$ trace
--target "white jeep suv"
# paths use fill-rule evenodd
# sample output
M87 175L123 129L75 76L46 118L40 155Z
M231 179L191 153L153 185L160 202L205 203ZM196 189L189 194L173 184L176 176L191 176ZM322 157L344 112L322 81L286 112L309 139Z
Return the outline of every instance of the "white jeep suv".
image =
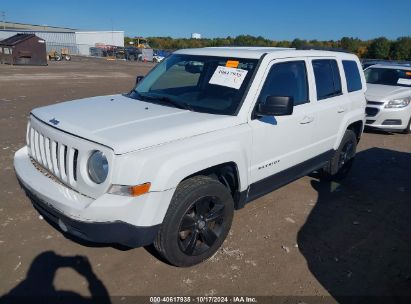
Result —
M367 87L366 96L367 100L366 117L366 125L370 127L390 131L400 131L404 133L411 133L411 65L385 64L378 64L370 67L364 71L367 83Z
M155 247L170 263L180 266L194 265L213 255L226 238L231 225L234 209L242 208L247 203L313 171L319 170L329 178L343 178L352 164L365 121L365 80L358 58L352 54L325 51L266 48L203 48L177 51L155 67L145 78L138 77L138 85L128 94L95 97L61 103L35 109L31 113L27 130L27 146L16 152L14 162L17 177L37 210L66 233L95 242L118 243L132 247L144 246L153 243Z

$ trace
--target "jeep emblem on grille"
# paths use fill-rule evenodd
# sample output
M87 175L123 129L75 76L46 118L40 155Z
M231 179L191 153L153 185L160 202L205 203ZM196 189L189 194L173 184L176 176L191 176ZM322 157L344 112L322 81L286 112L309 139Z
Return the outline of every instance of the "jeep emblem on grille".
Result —
M54 125L58 125L59 123L59 121L54 118L48 121Z

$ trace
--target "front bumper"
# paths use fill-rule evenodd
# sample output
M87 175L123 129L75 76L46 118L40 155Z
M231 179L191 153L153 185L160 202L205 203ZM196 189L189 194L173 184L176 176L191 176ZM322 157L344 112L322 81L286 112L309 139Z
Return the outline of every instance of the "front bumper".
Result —
M411 115L411 104L406 107L397 109L390 109L384 108L384 105L378 106L371 105L367 105L367 109L372 114L366 116L366 126L390 131L397 131L404 130L408 125Z
M83 239L100 243L116 243L132 247L144 246L152 243L163 219L174 191L172 190L157 192L152 192L136 197L129 197L109 194L105 194L95 199L83 195L59 183L41 173L32 163L27 153L27 148L25 147L16 152L14 160L15 171L20 183L36 208L42 215L59 226L63 231Z
M144 246L151 244L154 240L157 234L160 225L145 227L134 226L121 221L109 222L84 222L72 219L45 203L23 185L22 186L37 211L47 220L54 224L53 226L61 230L62 232L90 242L111 244L120 244L132 248Z

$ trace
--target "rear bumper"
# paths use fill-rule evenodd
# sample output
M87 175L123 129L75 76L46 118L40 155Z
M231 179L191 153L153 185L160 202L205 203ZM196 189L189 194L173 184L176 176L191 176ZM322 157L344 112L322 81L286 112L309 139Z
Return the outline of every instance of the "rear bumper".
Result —
M20 183L37 211L46 219L62 232L84 240L97 243L118 244L124 245L132 248L144 246L151 244L154 240L157 234L160 225L144 227L133 226L133 225L120 221L110 222L84 222L72 219L55 209L51 207L40 199L21 183Z

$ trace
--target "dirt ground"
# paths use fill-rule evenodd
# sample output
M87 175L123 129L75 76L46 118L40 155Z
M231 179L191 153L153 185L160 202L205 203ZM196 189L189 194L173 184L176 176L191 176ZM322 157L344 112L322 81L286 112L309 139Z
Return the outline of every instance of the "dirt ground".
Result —
M130 91L137 75L143 75L153 66L148 63L111 62L103 60L74 58L72 62L52 62L48 67L17 67L0 65L0 295L56 295L69 294L80 298L95 295L117 297L143 295L147 296L170 295L241 295L256 296L269 295L288 301L281 297L306 297L303 302L320 301L345 303L354 299L346 296L411 296L411 135L368 132L363 135L355 164L350 175L341 185L324 183L313 177L305 177L259 199L236 212L231 232L223 246L214 257L200 265L190 268L177 268L167 265L156 257L151 247L126 250L101 245L79 244L70 240L39 217L17 182L12 163L14 152L24 145L27 118L31 108L77 98Z

